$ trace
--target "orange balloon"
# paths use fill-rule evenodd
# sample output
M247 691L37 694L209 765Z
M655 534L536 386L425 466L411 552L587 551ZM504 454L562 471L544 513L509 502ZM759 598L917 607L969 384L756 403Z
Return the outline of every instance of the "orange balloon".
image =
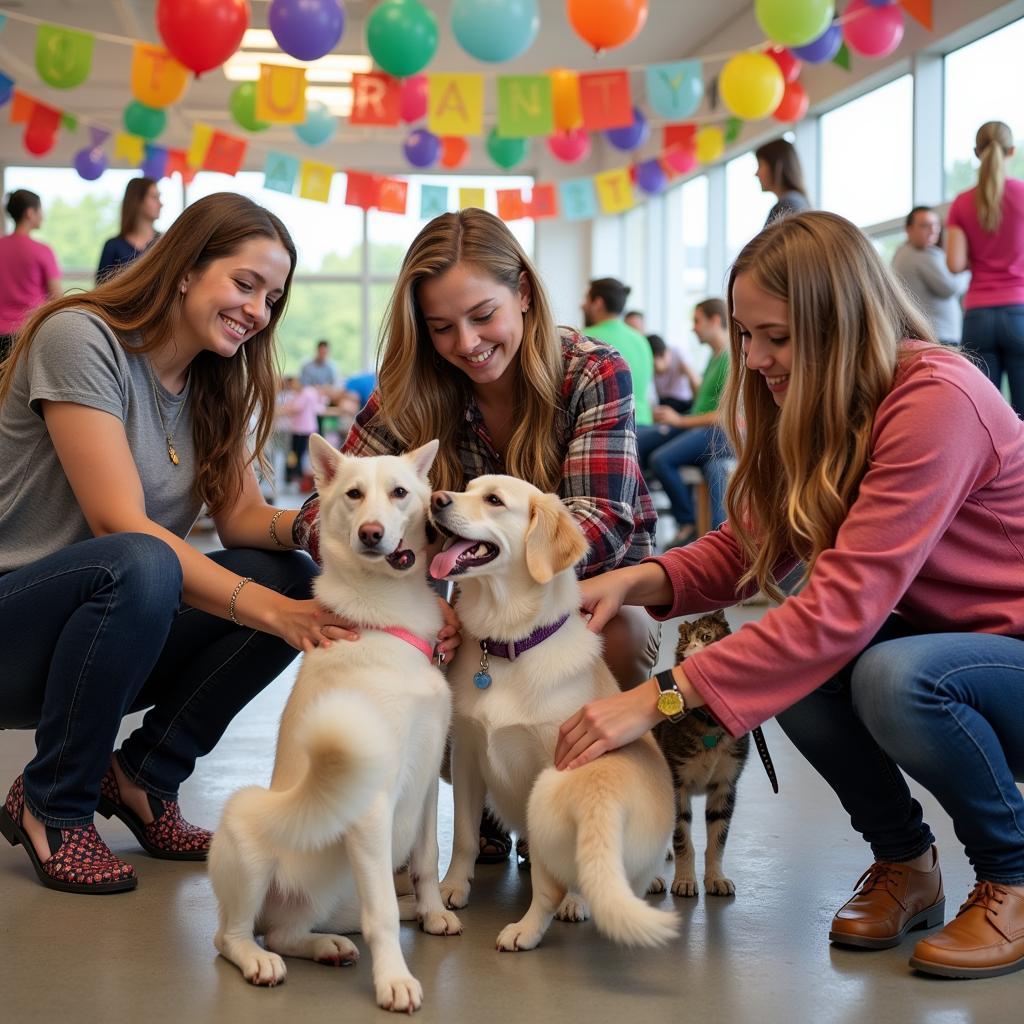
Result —
M648 11L648 0L567 0L567 12L570 23L577 34L592 46L597 52L625 44L637 35L644 26Z
M442 147L440 161L441 166L448 168L456 168L462 166L468 158L470 150L467 141L461 137L450 137L441 138Z
M809 107L809 96L799 81L793 81L786 85L783 98L774 112L773 117L780 122L793 123L802 119L806 114Z
M555 129L561 131L568 131L581 126L583 122L580 99L578 77L576 72L563 69L556 69L548 73L552 83L552 98Z

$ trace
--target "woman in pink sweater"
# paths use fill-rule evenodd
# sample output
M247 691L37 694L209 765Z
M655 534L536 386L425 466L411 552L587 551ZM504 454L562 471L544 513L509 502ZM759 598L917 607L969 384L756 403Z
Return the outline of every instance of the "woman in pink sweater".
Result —
M1024 426L981 372L956 352L933 345L930 330L865 238L852 224L830 213L803 213L772 224L743 249L729 275L731 368L723 415L739 462L728 492L728 522L690 546L583 582L584 605L595 631L624 604L643 605L658 619L726 607L762 588L782 601L760 619L631 691L586 706L562 726L556 758L559 768L574 767L634 739L673 710L703 707L736 736L777 714L782 728L835 792L873 851L875 861L832 923L832 942L879 949L896 945L910 929L941 924L945 902L933 836L906 784L904 772L931 792L950 815L979 880L959 913L943 930L919 941L910 963L920 971L954 977L983 977L1024 968L1024 799L1015 784L1024 774ZM776 583L801 562L806 566L802 588L784 599Z

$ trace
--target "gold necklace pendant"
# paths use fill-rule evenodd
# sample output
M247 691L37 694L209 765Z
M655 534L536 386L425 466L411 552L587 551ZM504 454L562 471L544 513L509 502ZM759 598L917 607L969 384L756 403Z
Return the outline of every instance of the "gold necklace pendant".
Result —
M168 436L167 443L167 451L169 459L173 465L177 466L180 462L180 459L176 451L170 438Z

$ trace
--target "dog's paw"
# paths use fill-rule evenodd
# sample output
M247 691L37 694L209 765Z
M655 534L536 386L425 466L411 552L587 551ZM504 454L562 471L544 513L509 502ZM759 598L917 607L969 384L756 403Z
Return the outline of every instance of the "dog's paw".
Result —
M543 933L539 930L530 928L521 921L506 926L499 934L496 943L496 948L500 951L523 951L533 949L540 943Z
M380 978L375 983L377 1005L388 1011L411 1013L422 1006L422 987L418 981L410 975Z
M246 980L255 986L272 987L282 983L285 979L287 972L284 960L278 955L272 952L262 950L248 957L245 962L239 965Z
M735 895L736 889L732 880L724 877L705 876L704 885L706 893L710 895L721 896L731 896Z
M467 880L457 883L445 881L440 884L441 899L444 904L448 909L459 909L468 905L471 883Z
M696 897L698 894L698 885L695 878L675 879L671 886L671 891L672 895L682 897Z
M360 954L358 948L347 938L341 935L321 934L316 936L312 946L312 958L315 962L334 966L351 965L358 961Z
M582 922L590 919L590 913L588 905L581 895L569 892L564 898L556 911L555 916L558 920L566 922Z
M648 895L656 895L666 893L666 881L660 876L655 876L650 883L647 892Z
M458 917L448 910L437 912L429 912L419 917L422 930L428 934L444 936L449 935L457 935L462 933L463 927Z

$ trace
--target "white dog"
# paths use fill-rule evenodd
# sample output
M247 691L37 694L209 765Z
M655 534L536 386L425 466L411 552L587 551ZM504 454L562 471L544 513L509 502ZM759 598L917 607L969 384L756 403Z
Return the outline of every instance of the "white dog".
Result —
M311 436L310 453L321 498L321 544L323 572L314 585L318 600L361 629L359 641L340 641L306 654L281 720L275 765L269 790L255 786L241 790L228 801L209 853L209 871L221 911L215 946L254 984L275 985L286 977L282 954L338 965L358 959L358 948L341 934L319 934L312 928L326 923L337 932L361 931L371 948L377 1004L386 1009L411 1012L421 1006L422 987L408 969L399 944L399 911L392 874L408 859L415 886L416 913L427 933L452 934L462 930L458 918L444 907L439 891L436 825L437 777L451 716L449 687L430 656L443 617L425 577L427 477L439 444L435 440L403 457L354 458L341 455L318 435ZM254 941L254 933L265 935L265 950Z
M619 691L601 655L601 641L578 612L581 600L573 568L588 548L582 532L559 498L509 476L480 476L462 493L434 492L431 518L452 539L431 564L431 575L458 579L461 593L458 609L466 639L450 671L455 707L452 754L455 818L454 854L440 891L448 906L456 908L467 904L478 846L477 832L486 792L506 827L529 830L533 900L525 918L500 932L497 945L504 950L531 949L539 943L567 890L583 892L597 926L606 936L626 945L654 946L667 942L679 929L675 915L652 907L640 899L663 861L674 825L673 791L667 764L650 735L572 771L559 772L552 766L559 726L588 701Z

